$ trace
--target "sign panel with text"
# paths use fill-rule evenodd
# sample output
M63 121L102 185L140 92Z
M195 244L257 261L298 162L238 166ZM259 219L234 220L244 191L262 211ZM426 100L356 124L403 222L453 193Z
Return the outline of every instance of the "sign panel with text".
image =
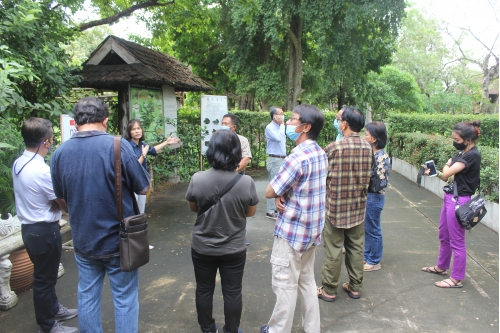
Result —
M70 139L77 131L75 121L73 118L68 115L61 115L60 117L61 137L61 141L64 142Z
M205 154L208 148L208 144L211 138L212 133L220 129L222 118L224 115L228 113L227 96L201 95L201 127L207 129L209 134L202 140L201 144L202 148L202 154Z

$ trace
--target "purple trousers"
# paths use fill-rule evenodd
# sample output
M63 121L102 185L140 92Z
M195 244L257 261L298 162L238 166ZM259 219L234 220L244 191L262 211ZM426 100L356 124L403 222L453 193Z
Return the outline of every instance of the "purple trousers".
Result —
M455 207L456 203L453 201L454 195L445 193L444 196L444 200L440 216L439 234L438 232L440 243L440 251L437 263L437 266L441 269L449 269L452 254L453 252L453 268L450 277L456 280L462 280L465 278L466 266L466 250L465 233L466 229L461 226L456 218L455 211ZM458 196L458 204L462 205L470 200L470 196Z

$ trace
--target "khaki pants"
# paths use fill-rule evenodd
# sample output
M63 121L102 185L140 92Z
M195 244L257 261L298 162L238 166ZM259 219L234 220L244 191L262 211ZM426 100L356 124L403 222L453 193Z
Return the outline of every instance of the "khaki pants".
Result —
M271 256L272 270L272 286L277 299L274 309L268 324L270 333L287 333L291 331L298 292L302 306L302 325L305 333L320 333L320 316L319 307L314 276L314 266L316 247L312 245L305 253L300 253L296 251L283 239L275 237Z
M345 263L349 278L349 284L351 291L360 292L362 287L364 268L363 256L364 246L364 222L356 226L349 229L343 229L334 227L328 218L325 221L325 226L321 237L325 247L325 258L322 269L322 284L326 293L330 295L336 295L338 286L341 282L342 251L342 244L345 248Z

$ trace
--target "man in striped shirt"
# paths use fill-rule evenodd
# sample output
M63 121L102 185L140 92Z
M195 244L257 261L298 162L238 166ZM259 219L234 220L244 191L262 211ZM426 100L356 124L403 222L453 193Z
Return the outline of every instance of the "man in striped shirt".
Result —
M287 121L286 135L295 142L296 146L284 160L280 170L271 181L266 190L266 198L276 198L276 207L279 212L274 229L274 242L271 256L272 270L272 286L277 298L274 310L268 323L260 328L260 333L285 333L291 331L296 303L297 294L299 294L302 306L302 323L305 333L320 333L320 319L319 306L316 296L316 286L314 278L314 263L316 246L320 244L325 216L324 210L325 206L326 182L328 164L326 154L315 141L324 125L324 117L321 111L314 106L308 105L299 105L293 111L292 118Z
M372 149L369 143L360 137L359 133L364 126L365 119L363 114L357 109L345 106L339 126L344 136L342 140L329 144L325 149L329 162L327 181L326 223L323 233L323 239L325 246L325 258L322 269L322 287L317 288L318 297L330 303L336 299L337 288L341 281L340 275L342 262L342 248L344 244L346 266L350 281L342 285L343 290L353 299L359 299L363 278L364 224L366 203L373 157Z

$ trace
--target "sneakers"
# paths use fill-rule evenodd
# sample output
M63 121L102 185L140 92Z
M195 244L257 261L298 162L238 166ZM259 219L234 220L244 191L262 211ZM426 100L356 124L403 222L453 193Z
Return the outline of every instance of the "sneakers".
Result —
M248 238L246 238L246 246L249 246L250 244L250 242Z
M364 266L364 271L376 271L381 269L381 265L380 263L373 265L371 265L367 263L365 263Z
M278 213L276 212L272 212L274 213L266 213L266 218L267 218L275 220L277 219Z
M259 330L259 333L269 333L269 326L267 325L263 325L265 326L261 326Z
M68 309L61 304L59 302L59 308L58 312L55 316L55 320L57 321L61 321L70 319L76 317L78 314L78 310L76 309Z
M61 323L60 323L56 321L54 325L50 331L50 333L78 333L78 328L74 327L72 327L62 326ZM37 332L39 333L43 333L42 329Z

